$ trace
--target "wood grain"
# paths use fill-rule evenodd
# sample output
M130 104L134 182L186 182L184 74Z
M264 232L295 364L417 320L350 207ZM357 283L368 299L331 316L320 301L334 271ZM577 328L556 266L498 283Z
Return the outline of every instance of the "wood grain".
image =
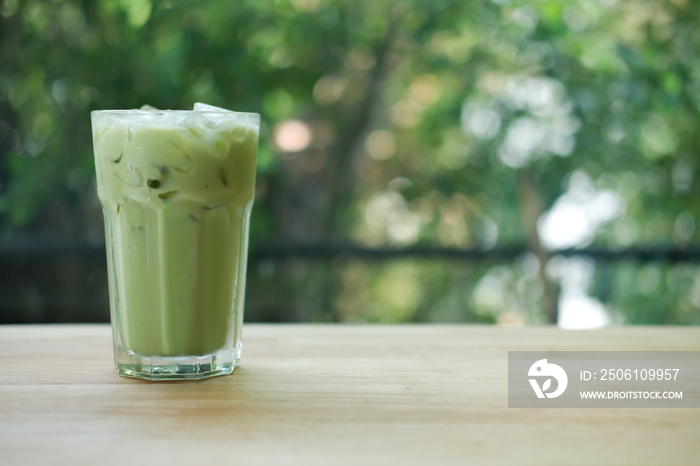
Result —
M700 409L507 409L507 350L700 350L700 328L646 327L609 328L591 331L566 331L553 328L511 328L468 326L375 326L247 325L244 330L243 362L233 375L195 382L149 382L118 377L113 367L109 326L0 326L0 465L51 464L89 465L216 464L325 465L338 464L615 465L700 464Z

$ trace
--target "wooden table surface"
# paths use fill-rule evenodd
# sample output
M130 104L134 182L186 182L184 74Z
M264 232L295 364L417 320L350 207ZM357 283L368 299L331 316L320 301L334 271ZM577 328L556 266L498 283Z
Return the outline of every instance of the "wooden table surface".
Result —
M246 325L242 365L232 375L194 382L149 382L119 377L113 367L110 329L105 325L59 325L51 326L0 326L0 465L174 465L259 464L282 465L386 464L563 465L700 465L700 409L515 409L507 407L507 350L700 350L700 328L644 327L610 328L588 331L566 331L553 328L508 328L473 326L382 326Z

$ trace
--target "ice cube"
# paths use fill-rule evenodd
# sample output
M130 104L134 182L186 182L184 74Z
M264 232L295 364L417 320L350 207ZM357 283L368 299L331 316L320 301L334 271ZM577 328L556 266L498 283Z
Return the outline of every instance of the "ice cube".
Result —
M198 102L194 104L194 110L192 114L195 116L194 121L204 122L204 127L219 130L229 131L238 129L247 132L247 129L250 125L248 114L236 112L222 108Z
M130 163L128 166L128 175L124 182L129 186L135 188L141 186L143 178L141 173L139 169L134 165Z
M168 153L168 163L173 170L179 173L183 174L187 174L193 170L195 164L194 161L189 154L177 145L173 144L174 149Z
M194 111L205 112L232 112L229 110L225 109L207 104L198 102L197 101L194 105L193 109Z

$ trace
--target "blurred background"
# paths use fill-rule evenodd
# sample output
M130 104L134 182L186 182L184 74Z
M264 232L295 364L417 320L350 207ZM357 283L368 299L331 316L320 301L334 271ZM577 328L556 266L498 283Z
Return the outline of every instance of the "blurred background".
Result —
M102 212L96 195L89 112L96 109L137 108L146 103L162 109L188 109L196 101L262 115L256 200L252 217L246 320L272 322L473 322L515 325L554 323L571 329L618 324L700 324L700 181L700 17L692 0L440 0L422 1L354 0L0 0L0 322L105 322L109 320Z

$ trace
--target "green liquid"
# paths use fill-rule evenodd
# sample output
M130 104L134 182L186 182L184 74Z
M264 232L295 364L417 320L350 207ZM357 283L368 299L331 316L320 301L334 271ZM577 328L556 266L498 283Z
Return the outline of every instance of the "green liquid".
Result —
M236 344L239 337L245 286L248 222L254 191L255 163L257 148L257 128L242 123L223 130L194 123L172 125L106 118L92 122L99 196L102 201L106 228L112 321L116 327L118 344L127 350L145 356L205 355Z

